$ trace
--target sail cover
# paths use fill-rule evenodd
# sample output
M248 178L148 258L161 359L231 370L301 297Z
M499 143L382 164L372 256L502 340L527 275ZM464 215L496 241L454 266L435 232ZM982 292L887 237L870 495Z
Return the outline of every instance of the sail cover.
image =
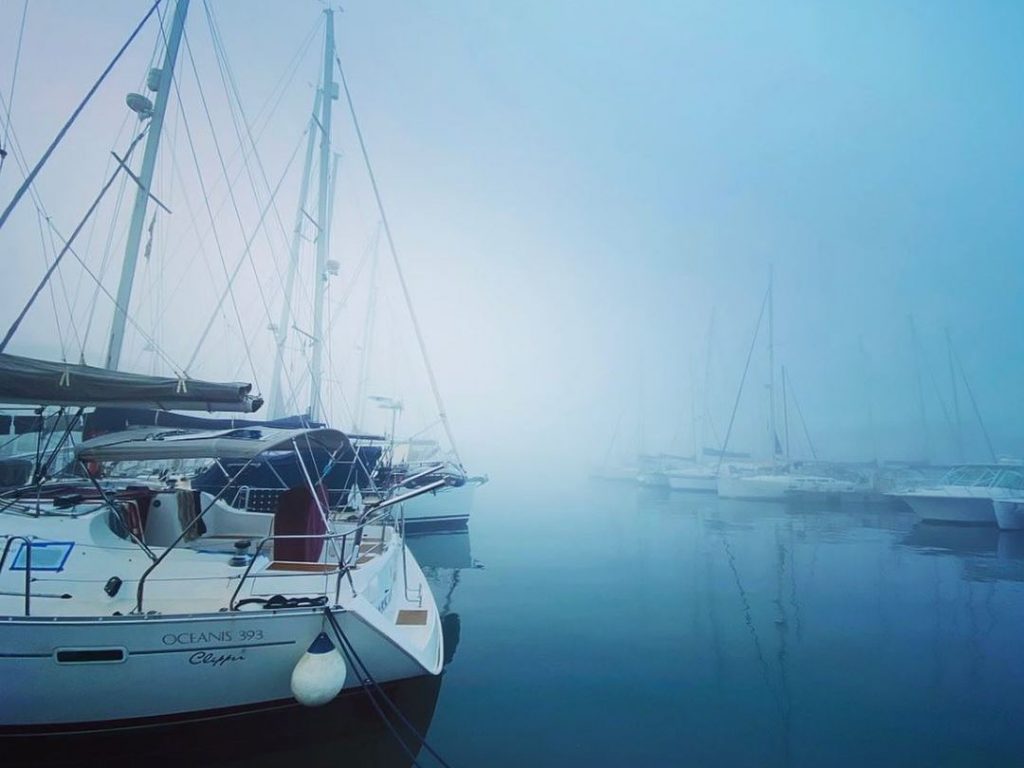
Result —
M106 405L111 406L201 411L254 412L262 406L262 399L251 395L251 383L215 383L186 378L152 376L120 372L90 366L40 360L0 353L0 402L10 404L46 405L81 407Z
M317 448L333 453L352 447L342 432L331 429L284 429L263 427L225 430L199 433L160 428L138 429L104 435L85 441L76 447L76 457L83 461L146 461L176 459L238 459L249 460L269 451L311 452Z

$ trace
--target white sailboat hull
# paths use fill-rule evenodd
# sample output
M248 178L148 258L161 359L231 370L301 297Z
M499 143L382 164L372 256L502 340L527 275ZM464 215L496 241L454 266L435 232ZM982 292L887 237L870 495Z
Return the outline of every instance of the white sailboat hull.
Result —
M717 487L719 497L729 499L775 501L785 500L790 486L789 478L782 476L765 475L761 476L719 476Z
M471 480L459 487L447 488L421 495L404 504L405 525L409 532L424 532L432 530L443 530L464 529L468 526L476 489L480 483Z
M712 474L682 473L668 475L669 486L672 490L688 492L709 493L715 493L718 489L718 477Z
M0 674L5 689L0 704L0 734L26 734L106 730L166 722L181 722L249 711L272 704L294 704L289 682L294 667L315 637L323 630L338 644L320 608L172 617L109 617L93 619L10 618L4 621ZM337 621L376 680L385 682L440 671L440 632L429 650L430 659L418 659L381 635L377 628L354 612L338 612ZM349 668L346 689L360 685L360 676ZM105 655L110 661L74 661Z

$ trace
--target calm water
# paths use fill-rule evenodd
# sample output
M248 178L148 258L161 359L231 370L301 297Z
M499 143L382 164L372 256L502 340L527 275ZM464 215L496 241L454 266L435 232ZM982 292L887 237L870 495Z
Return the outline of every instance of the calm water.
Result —
M822 509L718 500L713 496L662 493L598 481L544 490L509 480L495 479L477 492L470 535L424 536L412 543L443 610L451 660L442 678L416 681L391 690L405 711L454 768L470 766L665 765L709 766L1024 765L1024 537L990 530L916 525L911 513L869 508ZM219 726L153 746L146 758L172 757L183 744L201 747L188 765L411 765L361 694L328 709L267 718L219 738ZM109 757L121 751L118 743L94 743L89 752ZM437 764L421 752L421 765Z
M1024 537L993 530L917 525L912 514L874 508L800 509L777 504L717 500L714 496L661 493L600 482L543 492L502 485L499 479L479 491L471 527L472 556L484 567L436 570L436 592L460 618L459 643L441 686L429 738L454 765L518 766L614 765L1024 765Z

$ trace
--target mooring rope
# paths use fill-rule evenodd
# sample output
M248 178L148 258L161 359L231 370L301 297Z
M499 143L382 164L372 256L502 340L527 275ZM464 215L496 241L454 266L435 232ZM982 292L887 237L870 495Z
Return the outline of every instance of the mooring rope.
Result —
M324 607L324 614L331 625L338 639L344 654L353 666L353 670L362 677L363 686L378 712L396 738L413 761L414 765L419 765L404 742L399 736L373 696L374 689L397 716L401 722L416 738L420 744L424 748L445 768L451 768L450 764L428 743L424 735L420 733L399 708L381 688L359 656L351 642L344 633L329 607Z

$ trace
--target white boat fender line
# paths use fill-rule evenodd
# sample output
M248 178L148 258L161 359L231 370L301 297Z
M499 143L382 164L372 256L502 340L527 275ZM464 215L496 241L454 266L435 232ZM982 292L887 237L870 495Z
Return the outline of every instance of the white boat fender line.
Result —
M335 698L343 688L347 674L346 664L341 654L326 633L320 632L300 659L293 670L291 677L291 690L296 700L302 705L312 707L326 704Z
M399 745L411 761L413 766L421 766L416 760L416 756L397 731L394 724L383 710L377 698L379 696L407 730L412 733L416 741L425 749L445 768L451 768L450 764L427 742L425 737L408 719L401 710L381 688L359 656L350 640L348 639L330 608L324 607L324 614L334 633L346 658L357 675L362 677L361 683L376 711Z

